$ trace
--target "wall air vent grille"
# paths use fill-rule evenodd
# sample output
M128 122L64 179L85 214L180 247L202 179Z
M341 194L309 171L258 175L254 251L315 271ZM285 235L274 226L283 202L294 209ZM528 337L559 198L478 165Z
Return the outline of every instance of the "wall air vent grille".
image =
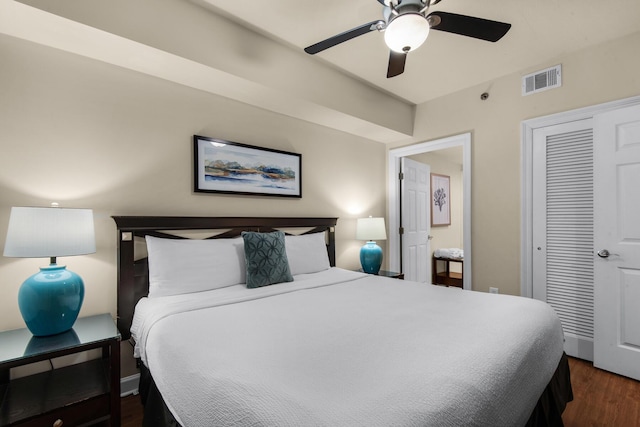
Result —
M553 67L527 75L522 78L522 95L524 96L562 86L562 81L561 64Z

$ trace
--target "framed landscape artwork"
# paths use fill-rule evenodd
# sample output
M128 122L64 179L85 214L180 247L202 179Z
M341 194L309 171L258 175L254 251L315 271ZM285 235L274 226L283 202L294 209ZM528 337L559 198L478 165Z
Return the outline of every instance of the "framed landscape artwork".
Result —
M288 197L301 198L301 155L294 153L271 149L257 147L224 140L194 135L194 191L199 192Z
M451 206L450 205L450 177L445 175L431 173L431 226L445 226L451 224L450 211Z

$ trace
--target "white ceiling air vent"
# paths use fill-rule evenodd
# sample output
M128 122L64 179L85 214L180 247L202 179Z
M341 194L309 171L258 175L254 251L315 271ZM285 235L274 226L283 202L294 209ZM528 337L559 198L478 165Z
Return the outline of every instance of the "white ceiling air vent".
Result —
M553 67L527 75L522 78L522 94L523 96L562 86L561 69L561 64Z

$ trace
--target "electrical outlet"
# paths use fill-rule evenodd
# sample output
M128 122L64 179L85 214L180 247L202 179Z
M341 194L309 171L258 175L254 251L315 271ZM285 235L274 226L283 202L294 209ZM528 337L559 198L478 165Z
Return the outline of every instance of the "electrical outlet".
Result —
M490 287L489 289L489 293L494 294L498 294L499 292L499 288L494 287Z

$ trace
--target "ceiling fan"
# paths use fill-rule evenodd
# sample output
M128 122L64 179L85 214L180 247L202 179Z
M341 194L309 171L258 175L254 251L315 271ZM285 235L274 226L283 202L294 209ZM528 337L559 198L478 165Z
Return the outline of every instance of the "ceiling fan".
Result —
M511 24L458 14L437 11L427 14L430 7L442 0L377 0L383 7L383 19L370 22L319 42L304 49L308 54L315 54L342 43L375 30L384 32L385 41L390 50L387 78L394 77L404 72L407 54L417 49L426 39L430 29L448 32L492 42L500 40L511 28Z

